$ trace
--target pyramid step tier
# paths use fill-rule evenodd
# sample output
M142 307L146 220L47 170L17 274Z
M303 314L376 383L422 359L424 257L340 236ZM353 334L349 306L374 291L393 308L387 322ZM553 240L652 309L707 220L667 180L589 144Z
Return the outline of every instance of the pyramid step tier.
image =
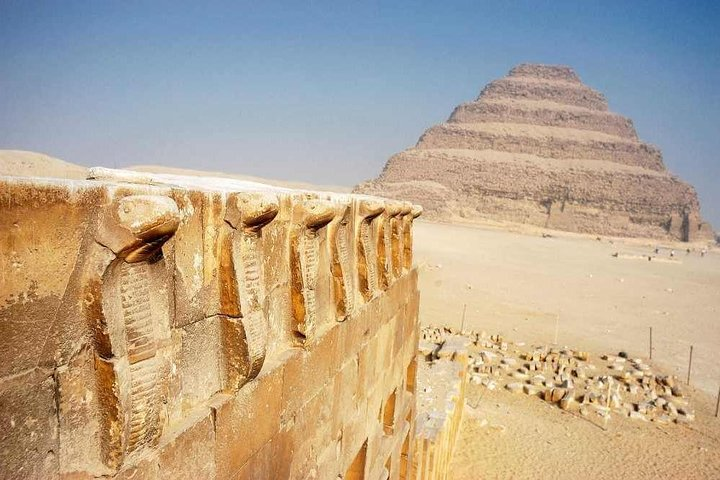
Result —
M520 64L510 70L508 77L521 77L555 81L562 81L574 83L581 83L580 78L573 69L567 66L559 65Z
M627 139L638 140L632 121L620 115L606 111L592 110L580 107L567 106L545 101L484 100L462 104L455 109L448 120L449 123L473 123L500 122L562 127L601 132Z
M644 143L626 140L622 138L601 133L556 127L544 127L505 123L469 124L458 124L450 123L431 127L420 137L416 149L445 149L490 150L514 153L526 153L548 158L600 160L658 171L665 170L660 151L653 146Z
M570 169L560 161L522 154L499 154L495 152L472 152L453 150L408 150L392 157L378 181L363 185L363 191L416 201L424 205L430 218L449 220L448 216L459 215L463 219L490 218L574 231L607 235L661 237L674 230L678 236L689 211L691 218L699 217L696 193L691 186L667 174L628 167L618 168L606 162L574 162Z
M657 214L680 212L687 206L698 208L696 194L691 186L667 174L630 167L618 168L608 162L575 160L570 163L531 155L501 153L490 151L471 152L459 150L408 150L392 156L379 180L385 182L412 181L427 181L439 183L455 191L474 196L490 195L513 199L524 199L537 201L556 200L567 200L601 208L613 205L615 209L637 213L650 211Z
M515 99L544 100L551 101L555 103L582 107L594 110L607 111L608 105L604 95L582 84L575 84L567 82L555 82L517 77L507 77L492 82L483 89L478 99Z

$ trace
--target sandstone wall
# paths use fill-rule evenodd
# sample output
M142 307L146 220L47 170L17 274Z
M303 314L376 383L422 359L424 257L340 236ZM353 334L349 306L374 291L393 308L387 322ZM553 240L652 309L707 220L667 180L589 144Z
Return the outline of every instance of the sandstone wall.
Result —
M231 180L184 177L92 169L88 181L0 177L0 355L0 416L6 423L0 435L2 478L184 478L193 479L282 478L398 478L412 457L412 433L414 426L414 359L418 341L416 272L412 269L412 221L420 212L409 204L368 197L287 190Z

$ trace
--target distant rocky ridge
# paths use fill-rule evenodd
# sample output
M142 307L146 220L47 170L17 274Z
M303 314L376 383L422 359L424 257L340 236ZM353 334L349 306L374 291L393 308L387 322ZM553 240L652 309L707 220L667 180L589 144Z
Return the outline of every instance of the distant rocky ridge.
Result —
M691 241L710 240L714 237L710 225L702 221L697 195L693 187L670 174L666 169L659 149L639 140L631 120L609 111L605 96L583 84L571 67L524 64L512 69L508 76L488 84L475 101L457 106L446 123L431 127L420 138L416 146L391 157L379 178L356 186L356 192L406 199L424 205L428 219L470 221L488 219L524 223L568 231L618 236L663 238Z

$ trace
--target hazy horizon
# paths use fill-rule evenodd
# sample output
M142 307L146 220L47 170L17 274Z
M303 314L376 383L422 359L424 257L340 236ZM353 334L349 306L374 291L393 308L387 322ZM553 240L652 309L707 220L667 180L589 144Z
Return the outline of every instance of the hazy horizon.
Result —
M720 163L715 159L720 148L720 37L715 32L720 16L720 6L712 2L599 2L435 3L401 2L342 5L332 2L254 4L242 2L213 2L202 6L170 2L96 4L91 2L3 2L0 6L0 148L37 151L82 165L121 166L148 164L210 170L321 184L352 185L376 176L391 155L413 145L426 128L446 120L455 105L475 99L483 86L521 62L571 65L585 83L605 94L612 110L632 119L641 139L662 149L667 169L698 189L703 216L720 230Z

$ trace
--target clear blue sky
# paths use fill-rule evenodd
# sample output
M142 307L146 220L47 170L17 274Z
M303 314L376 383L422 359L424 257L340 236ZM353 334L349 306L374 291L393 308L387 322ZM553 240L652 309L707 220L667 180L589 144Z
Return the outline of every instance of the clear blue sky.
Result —
M571 64L587 84L607 94L612 109L633 119L642 138L662 148L668 168L698 188L705 216L720 228L720 29L720 2L603 1L389 2L196 2L204 5L176 2L45 2L0 0L0 148L35 150L85 165L121 166L144 163L228 171L275 178L350 185L376 175L390 155L414 144L424 129L447 118L455 104L475 98L482 86L522 62Z

